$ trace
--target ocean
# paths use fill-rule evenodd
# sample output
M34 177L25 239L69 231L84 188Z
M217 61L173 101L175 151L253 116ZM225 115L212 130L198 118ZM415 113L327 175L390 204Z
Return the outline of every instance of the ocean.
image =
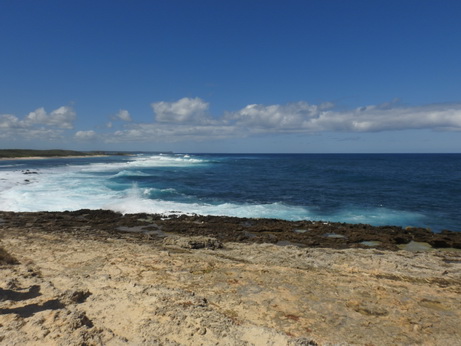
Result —
M159 154L140 153L130 156L118 156L0 161L0 211L59 211L85 209L108 209L124 213L200 214L260 218L275 218L289 220L316 220L338 222L423 227L438 232L444 229L461 231L461 154Z

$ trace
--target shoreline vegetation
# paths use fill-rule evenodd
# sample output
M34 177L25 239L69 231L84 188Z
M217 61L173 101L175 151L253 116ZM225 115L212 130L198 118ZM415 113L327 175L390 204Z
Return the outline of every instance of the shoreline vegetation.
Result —
M461 243L456 231L437 234L421 229L384 228L334 223L178 215L121 214L105 210L80 210L72 212L0 212L0 324L3 330L0 342L12 345L30 344L143 345L298 345L448 345L457 345L461 339L461 311L457 308L461 303ZM423 241L431 245L431 250L414 247L403 249L398 246Z
M0 159L4 160L25 159L53 158L62 158L67 157L71 158L86 157L98 156L121 155L131 155L130 153L124 152L95 151L84 151L64 150L58 149L46 150L24 149L0 149Z

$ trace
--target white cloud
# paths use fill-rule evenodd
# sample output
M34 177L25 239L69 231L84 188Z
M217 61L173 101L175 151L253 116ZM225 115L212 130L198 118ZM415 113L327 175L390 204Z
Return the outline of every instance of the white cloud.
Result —
M89 131L77 131L74 136L77 140L81 140L85 141L86 140L92 140L97 138L97 136L98 136L96 132L92 130L87 130Z
M13 115L7 114L0 115L0 128L24 128L22 129L32 128L40 126L47 126L62 129L72 129L76 115L72 108L66 106L62 106L48 114L43 108L39 108L32 112L31 112L21 120L17 117Z
M236 112L228 112L218 118L213 118L206 114L209 104L200 99L183 98L175 102L160 102L151 104L156 116L154 123L136 123L126 124L123 129L115 132L113 136L106 136L106 142L128 141L149 142L175 142L188 140L203 141L214 139L237 137L246 137L259 134L294 133L307 134L325 132L338 132L349 133L372 132L419 129L448 130L461 130L461 104L447 105L434 105L415 107L400 107L394 103L361 107L347 111L335 111L333 103L324 103L317 105L301 102L278 105L265 105L255 104L249 105Z
M310 105L304 101L295 103L283 105L270 105L268 106L255 104L249 105L237 112L233 113L229 113L224 117L229 121L234 122L238 126L248 128L255 131L267 131L273 129L284 131L290 130L297 131L304 126L308 122L319 117L322 112L327 109L333 106L329 103L318 105Z
M44 108L39 108L32 112L27 115L23 121L24 127L27 127L35 125L43 125L50 126L63 129L72 129L74 120L76 115L72 108L67 106L63 106L47 114Z
M113 136L105 136L106 142L125 142L129 141L146 142L176 142L188 140L202 141L210 139L226 138L238 136L237 132L233 126L225 125L191 125L151 124L133 124L123 130L116 131Z
M39 128L35 129L15 128L10 127L7 131L3 131L0 127L0 139L10 142L17 142L35 140L44 140L54 142L63 138L61 132L55 129Z
M209 104L198 98L183 98L175 102L159 102L150 104L155 114L155 121L163 123L204 123L211 119L206 114Z
M132 121L131 115L130 114L127 110L121 109L115 116L115 118L120 120L129 122Z
M1 115L0 116L0 129L11 129L19 127L21 127L19 119L15 116L10 114L3 114Z
M38 139L49 141L55 141L63 138L62 135L63 131L68 130L73 128L73 123L76 117L74 110L70 107L66 106L62 106L48 114L44 108L39 108L23 117L22 119L14 115L8 114L0 114L0 138L6 140L10 139L14 141Z
M391 103L380 105L371 105L349 110L337 110L332 103L314 104L303 102L270 105L256 104L248 105L237 111L225 113L218 117L212 117L208 112L209 104L199 98L183 98L175 102L159 102L151 104L155 116L154 121L146 123L134 123L128 111L120 110L111 120L123 120L120 125L111 122L102 131L95 129L76 131L72 139L79 141L99 140L108 143L117 143L138 142L142 143L155 142L205 141L216 139L244 137L265 134L291 134L306 135L325 132L357 133L408 130L461 131L461 104L446 104L411 107ZM21 118L11 114L0 114L0 139L5 140L25 140L40 139L45 141L71 138L68 130L72 129L76 115L72 108L64 106L48 113L41 107Z
M375 105L360 107L350 111L335 111L332 104L310 105L304 102L282 105L250 105L237 112L227 114L225 118L238 127L254 133L266 132L270 133L285 132L321 132L325 131L344 132L372 132L417 129L457 129L461 130L461 104L447 105L434 105L415 107L399 107L389 103L381 105Z
M453 105L435 105L415 107L390 107L373 106L361 107L351 111L339 112L329 111L321 113L317 119L313 119L305 124L304 127L317 131L336 131L359 132L373 132L416 129L426 129L439 130L456 129L461 130L461 104Z

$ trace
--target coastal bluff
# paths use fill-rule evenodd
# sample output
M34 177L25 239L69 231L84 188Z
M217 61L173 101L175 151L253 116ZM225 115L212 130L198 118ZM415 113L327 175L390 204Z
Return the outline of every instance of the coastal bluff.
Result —
M424 229L418 229L305 221L293 222L278 220L176 215L122 214L101 210L81 210L73 212L0 213L0 344L13 345L340 345L461 345L461 240L459 232L445 231L437 234Z

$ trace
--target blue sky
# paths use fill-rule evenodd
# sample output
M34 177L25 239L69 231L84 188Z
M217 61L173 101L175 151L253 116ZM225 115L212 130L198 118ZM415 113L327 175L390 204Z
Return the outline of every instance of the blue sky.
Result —
M392 0L382 1L290 1L223 0L103 1L0 0L0 148L57 148L91 150L169 150L184 152L461 152L461 1Z

